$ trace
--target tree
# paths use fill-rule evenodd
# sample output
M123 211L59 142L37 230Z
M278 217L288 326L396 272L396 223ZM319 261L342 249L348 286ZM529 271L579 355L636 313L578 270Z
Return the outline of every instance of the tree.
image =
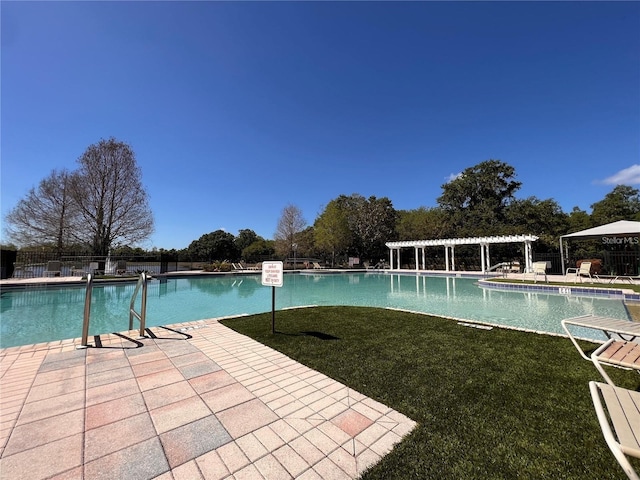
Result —
M243 250L249 246L253 243L262 238L257 235L253 230L247 229L240 230L238 235L235 239L235 244L238 251L243 252Z
M242 257L248 262L257 262L261 261L265 257L271 257L275 252L275 242L272 240L265 240L260 237L260 238L245 248L242 252Z
M591 205L592 211L591 217L594 225L598 226L620 220L631 220L640 221L640 199L639 190L626 185L617 185L613 190L604 197L604 199Z
M297 253L297 257L314 257L317 255L317 251L315 243L315 232L313 226L308 226L296 235Z
M574 206L572 210L568 216L568 229L566 233L572 233L584 230L592 227L592 221L590 215L585 211L576 206Z
M455 179L442 185L443 193L437 200L440 206L447 212L455 230L454 235L461 236L490 235L496 233L504 223L505 208L514 200L514 194L520 187L522 183L515 180L515 171L513 167L501 161L491 159L466 169Z
M378 198L371 196L368 200L360 203L355 211L352 224L354 232L359 241L360 249L360 255L366 258L373 259L377 259L385 257L387 253L385 242L395 240L395 228L397 220L397 213L393 207L391 200L386 197Z
M141 184L141 172L136 162L134 152L128 144L110 138L89 146L82 156L78 159L79 169L72 177L72 196L77 206L81 224L75 232L79 239L91 246L92 253L106 255L111 247L140 242L146 239L153 233L154 227L153 217L148 204L148 195Z
M6 218L9 237L22 246L37 246L49 245L60 251L69 245L76 230L74 226L77 211L70 192L70 174L65 170L58 171L53 170L48 177L42 180L36 189L32 188L28 193L9 213Z
M568 218L556 201L552 199L541 200L533 196L525 199L514 200L506 210L506 225L503 234L532 234L539 237L537 251L544 249L548 251L557 249L558 243L558 238L566 232L568 227Z
M349 227L348 214L344 207L344 202L340 202L338 198L329 202L322 213L318 216L314 224L315 243L318 248L331 254L331 266L335 265L336 256L345 252L351 243L352 237L352 233Z
M222 230L216 230L216 231L203 235L199 239L194 241L189 245L188 250L192 260L212 262L218 260L236 260L239 256L240 251L236 247L234 235Z
M302 212L296 205L288 204L282 211L274 237L276 244L276 251L280 256L285 257L290 256L296 242L296 236L306 227L306 221L303 216Z
M403 240L438 239L449 237L450 230L446 213L442 208L431 208L419 207L418 209L398 211L398 222L396 228L398 239Z

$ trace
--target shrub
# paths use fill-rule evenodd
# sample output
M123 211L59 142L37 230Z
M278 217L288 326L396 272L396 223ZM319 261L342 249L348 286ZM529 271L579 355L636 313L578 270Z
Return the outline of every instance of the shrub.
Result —
M202 269L206 272L231 272L232 268L231 264L227 262L222 262L218 261L210 264L204 264Z

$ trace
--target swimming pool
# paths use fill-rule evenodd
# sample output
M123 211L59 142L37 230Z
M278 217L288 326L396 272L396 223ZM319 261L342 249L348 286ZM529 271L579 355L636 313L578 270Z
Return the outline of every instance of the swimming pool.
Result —
M563 333L560 319L587 314L594 314L624 319L629 317L622 300L558 295L545 293L504 291L480 288L474 279L381 273L350 273L346 274L306 274L286 275L283 288L276 288L276 309L312 305L336 305L390 307L552 333ZM271 288L262 286L260 275L230 276L206 276L153 280L148 284L147 326L168 325L183 322L227 316L271 311ZM85 290L81 287L33 287L23 290L4 290L1 295L0 348L81 337ZM91 310L90 335L128 330L128 308L135 284L94 285Z

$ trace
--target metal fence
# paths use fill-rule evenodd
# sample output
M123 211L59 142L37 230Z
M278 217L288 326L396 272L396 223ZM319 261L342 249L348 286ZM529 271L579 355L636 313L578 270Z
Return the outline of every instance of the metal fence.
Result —
M600 252L589 258L571 258L565 262L565 268L572 268L576 267L578 261L583 260L600 260L602 265L601 274L607 275L624 276L636 276L640 274L640 252L635 251L621 251L613 252L606 251Z
M204 262L183 262L171 257L162 255L113 255L108 257L69 252L60 254L51 252L18 251L13 266L2 265L6 270L7 276L14 278L42 277L46 275L49 262L60 262L59 276L81 276L87 273L97 273L108 275L120 273L137 274L143 272L154 274L182 271L202 270Z
M12 277L14 278L43 277L50 261L61 261L60 276L77 276L90 271L92 266L99 272L107 275L116 273L115 269L119 261L124 263L126 273L136 274L144 271L153 274L185 271L202 270L206 262L178 261L176 257L161 254L153 255L123 255L106 257L70 252L63 253L28 251L10 251L11 255L2 255L2 278ZM600 260L601 267L600 274L607 275L622 275L635 276L640 275L640 251L601 251L587 258L571 257L565 260L565 268L575 268L579 260ZM481 271L480 256L476 254L459 255L456 251L456 271ZM551 261L551 267L547 273L563 274L560 253L537 253L533 252L533 261ZM426 270L445 270L445 260L443 255L426 256ZM525 259L514 256L496 254L491 256L491 265L506 261L519 261L523 267ZM402 268L415 269L415 260L413 256L403 255ZM306 259L296 258L298 263Z

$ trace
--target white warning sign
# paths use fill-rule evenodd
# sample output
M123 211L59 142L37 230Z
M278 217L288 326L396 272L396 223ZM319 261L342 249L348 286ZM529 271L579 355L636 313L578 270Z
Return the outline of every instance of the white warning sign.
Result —
M266 286L279 287L283 286L283 261L272 261L270 262L262 262L262 285Z

